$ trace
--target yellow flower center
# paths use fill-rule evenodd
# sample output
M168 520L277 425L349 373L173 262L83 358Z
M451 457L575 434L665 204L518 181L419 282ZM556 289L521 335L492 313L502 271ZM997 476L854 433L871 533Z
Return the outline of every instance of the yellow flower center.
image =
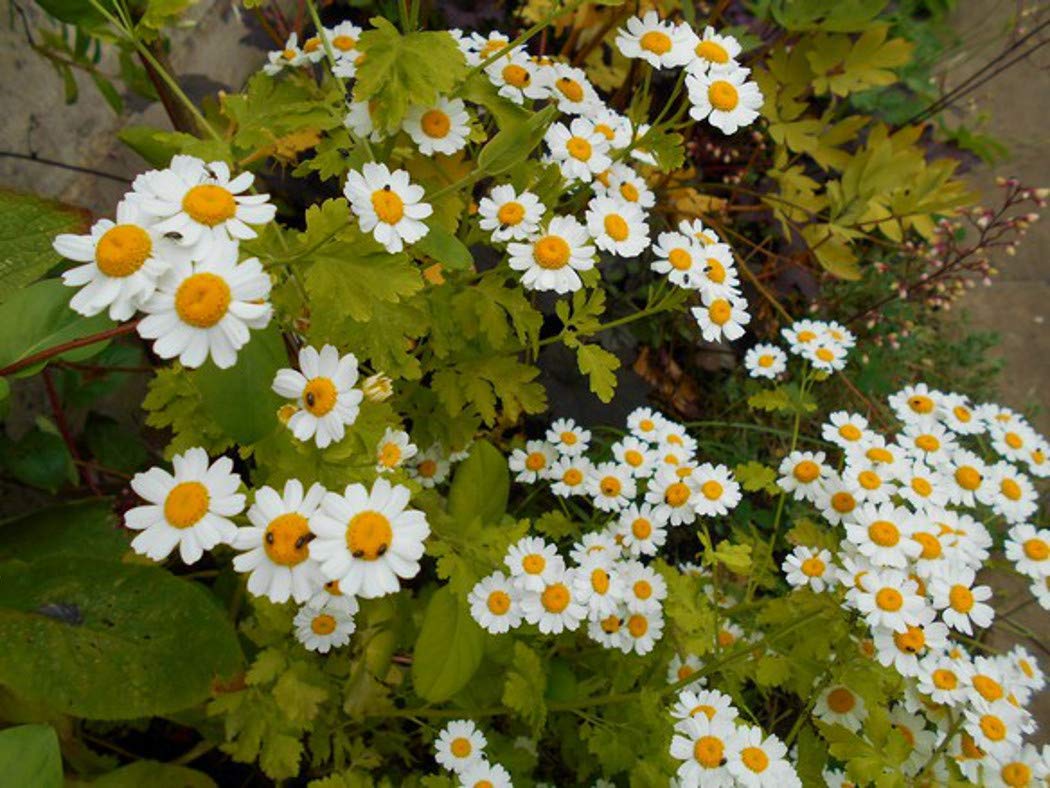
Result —
M746 747L741 752L741 760L747 768L756 773L760 773L766 770L769 765L769 759L765 752L760 748L756 747Z
M1029 678L1035 678L1035 671L1029 661L1023 658L1018 660L1017 664L1023 674Z
M972 418L972 412L967 408L961 405L953 407L953 413L958 421L964 423L968 423Z
M725 299L714 299L708 309L709 319L715 324L721 326L729 322L732 313L730 303Z
M1046 455L1044 451L1040 449L1035 449L1037 450L1032 451L1030 455L1032 463L1038 466L1043 464L1046 460Z
M556 88L567 98L573 102L581 102L584 96L584 89L580 83L568 77L562 77L557 80L555 84Z
M570 594L566 585L562 583L556 583L546 587L541 596L541 601L545 610L552 613L560 613L566 609L570 601Z
M599 123L594 126L595 131L602 134L607 140L612 141L615 139L615 132L613 128L604 123Z
M878 489L882 483L881 478L874 472L870 470L864 470L858 474L858 482L864 489L871 490Z
M110 228L98 241L95 252L95 261L100 271L110 277L121 278L129 276L140 269L152 252L152 242L148 233L140 227L130 224L121 224Z
M203 518L208 510L210 502L210 494L203 483L195 481L178 483L168 494L165 500L164 509L165 518L170 525L179 529L185 529L193 526Z
M705 715L709 720L714 718L717 713L717 709L712 706L705 704L699 704L691 709L690 716L694 717L701 713ZM680 680L688 677L693 671L691 670L684 676L679 676Z
M473 749L469 740L465 737L457 737L450 743L450 750L453 755L458 758L465 758L469 756Z
M994 702L1002 698L1005 694L1001 684L997 681L985 675L978 674L972 678L972 684L975 690L988 702Z
M237 206L234 197L226 188L213 184L201 184L188 190L182 201L182 207L194 221L209 226L216 226L235 216Z
M961 738L961 750L964 756L969 759L980 759L985 757L985 753L981 748L977 746L973 738L970 734L963 732Z
M923 497L927 497L932 493L933 488L930 482L923 478L916 477L911 480L910 485L913 491Z
M893 462L894 458L893 454L887 449L879 447L873 447L866 452L866 457L872 461L878 463L888 464Z
M695 48L695 52L698 57L707 61L719 64L726 64L729 60L729 54L722 46L713 41L701 41Z
M827 697L827 704L830 710L837 714L845 714L851 711L856 705L856 699L853 693L842 686L831 691Z
M392 528L389 519L381 513L370 510L365 510L353 516L349 522L346 532L346 542L351 554L355 558L368 561L375 561L384 555L390 546L393 536Z
M823 347L816 349L815 355L818 359L825 362L829 362L833 361L835 357L833 352L830 349Z
M928 414L932 412L935 406L934 402L930 397L923 395L914 395L908 399L908 406L915 412L921 414Z
M846 440L851 441L857 441L862 437L862 433L860 429L851 423L848 423L841 426L838 430L839 435Z
M652 594L652 586L648 581L642 580L638 580L633 585L632 589L634 594L638 599L645 600L649 599Z
M336 621L334 617L328 614L323 613L314 617L311 622L311 629L316 635L325 636L332 634L336 628Z
M592 147L589 141L581 137L573 136L566 143L566 148L569 154L577 160L586 162L591 158L592 152Z
M653 30L645 33L639 38L639 43L642 49L657 55L662 55L670 51L672 47L672 40L668 35L660 31Z
M833 509L841 514L845 514L851 512L856 506L855 498L848 492L844 491L840 491L833 494L831 498L831 505Z
M391 442L386 442L381 448L379 454L379 464L386 468L393 468L397 466L401 460L402 454L401 448L397 443Z
M629 202L638 202L640 195L638 189L633 184L624 182L620 185L619 190L622 197Z
M304 42L303 51L307 53L312 53L318 50L321 46L321 40L317 37L312 37Z
M905 633L894 632L893 636L894 642L898 650L911 654L915 654L925 648L925 638L924 633L920 627L908 626Z
M717 737L708 735L698 738L694 744L694 758L702 767L710 769L715 769L720 767L724 759L724 752L725 746L723 741Z
M226 314L231 301L231 292L228 284L220 276L210 273L197 273L186 278L178 287L174 300L176 313L183 322L198 328L209 328L219 323Z
M723 80L716 80L708 87L708 97L711 104L715 109L723 111L731 111L736 108L739 102L739 95L735 86L728 82Z
M673 507L679 507L685 504L688 500L690 496L690 489L685 483L679 482L674 482L666 489L664 497L666 503Z
M916 742L914 734L911 729L902 724L896 723L891 726L897 730L898 730L913 750Z
M609 214L604 219L604 228L606 233L615 241L625 241L629 236L629 227L626 221L620 216L616 214Z
M643 432L652 432L655 428L655 424L652 420L648 419L644 419L639 422L639 429Z
M927 560L934 560L940 558L942 551L942 546L938 538L930 533L920 532L915 534L912 538L922 546L921 558Z
M929 452L933 452L938 451L941 445L939 440L934 435L928 434L922 434L915 439L915 445L924 451Z
M736 642L736 637L733 633L726 629L721 629L718 633L717 638L719 645L724 648L732 645Z
M1024 444L1023 440L1020 435L1014 432L1007 432L1004 437L1004 442L1011 448L1017 450L1022 448Z
M543 555L534 553L525 556L522 562L522 566L526 573L533 575L537 575L542 573L546 566L546 560Z
M1045 541L1039 538L1033 538L1023 542L1023 552L1028 559L1035 561L1043 561L1050 557L1050 545Z
M987 714L981 716L979 724L983 734L991 741L1000 741L1006 738L1007 732L1006 726L998 716Z
M648 621L645 616L638 614L634 614L629 617L627 624L628 630L633 637L639 638L645 635L648 629Z
M289 61L294 60L298 53L293 49L287 48L282 51L282 56L285 60Z
M444 112L438 109L430 109L423 114L420 120L420 125L422 130L428 137L440 139L447 136L451 127L451 121L448 115Z
M264 537L264 550L273 563L284 566L295 566L308 558L308 545L312 537L307 518L298 513L286 513L275 518L268 524Z
M603 568L595 568L591 574L591 582L593 590L599 594L604 595L609 591L610 579L608 574Z
M632 533L636 539L648 539L652 532L652 527L650 522L648 519L640 517L634 520L631 526Z
M962 466L956 469L954 476L957 483L964 489L970 491L976 490L980 485L982 481L982 476L976 469L971 466Z
M603 631L608 634L612 634L616 632L620 629L621 623L620 619L616 615L611 615L601 621L600 625Z
M958 685L958 679L955 673L948 669L940 668L932 671L931 678L934 686L943 690L954 690Z
M1010 500L1017 501L1021 499L1022 495L1022 491L1018 483L1014 479L1006 478L1000 482L1000 488L1003 495Z
M487 606L490 612L496 615L503 615L507 613L511 604L511 600L508 594L501 590L495 590L489 594L487 601Z
M438 470L438 463L432 459L428 458L419 462L416 470L420 477L427 478L431 478L435 476Z
M879 590L875 596L876 605L882 610L889 612L895 612L901 609L903 605L903 597L901 593L895 589L886 587Z
M333 47L343 52L350 51L356 47L356 39L347 35L338 35L333 38L331 42Z
M692 257L687 250L680 248L673 248L668 255L668 261L673 268L680 271L688 271L692 265Z
M716 480L707 480L701 487L702 494L708 499L714 501L719 499L722 497L724 490L723 486Z
M521 203L514 201L509 201L501 206L497 213L497 217L502 225L509 226L516 226L522 221L525 215L525 208Z
M726 269L716 258L707 258L706 262L707 266L707 276L711 281L719 284L724 282L726 277Z
M530 82L531 78L527 69L517 64L511 64L506 66L502 70L502 77L505 83L514 87L523 88L527 86Z
M541 452L533 452L528 454L525 461L525 467L530 471L536 472L542 470L546 465L546 456Z
M333 382L328 377L317 377L309 380L303 392L303 400L305 407L313 416L320 417L326 415L335 407L337 399L337 391Z
M569 468L564 472L562 479L564 483L571 486L575 486L581 483L583 479L583 475L581 471L575 468Z
M630 449L625 452L624 457L625 462L635 468L640 467L644 462L644 455L640 452L634 449Z
M899 530L894 523L884 520L879 520L870 524L868 530L869 536L874 543L882 547L892 547L899 543L900 538L900 534Z
M372 206L379 220L388 224L396 224L404 217L404 203L400 196L387 187L374 191L371 197Z
M622 488L622 484L620 480L613 476L605 476L600 482L599 486L602 493L607 496L618 496L620 493Z
M793 474L797 481L804 483L810 483L817 479L820 474L820 466L816 463L810 460L802 460L794 466Z
M1000 775L1003 782L1012 788L1025 788L1030 785L1032 778L1032 771L1030 767L1024 763L1019 761L1014 761L1004 765L1001 769Z
M805 559L802 563L800 568L803 574L809 577L821 577L824 573L826 569L826 563L816 556Z
M975 600L971 591L967 587L957 584L952 586L949 592L949 601L953 610L962 613L967 613L973 608Z
M483 46L479 53L481 58L483 60L506 47L510 42L502 38L498 38L489 41Z
M775 360L773 356L769 354L765 354L760 356L758 360L758 365L764 368L768 368L772 366Z
M808 330L803 330L797 333L797 340L804 344L811 342L817 338L817 336L815 332Z
M571 251L569 244L562 238L554 235L546 235L534 243L533 256L536 263L544 269L555 270L565 267L569 262Z

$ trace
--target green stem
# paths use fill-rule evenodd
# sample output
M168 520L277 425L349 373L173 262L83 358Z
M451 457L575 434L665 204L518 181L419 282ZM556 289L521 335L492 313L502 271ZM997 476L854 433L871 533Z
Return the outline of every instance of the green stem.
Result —
M558 17L576 10L585 0L573 0L561 8L555 8L546 17L529 28L522 34L512 41L508 45L497 51L471 69L464 83L471 77L478 73L507 53L522 45L546 28Z
M307 0L307 8L315 28L316 35L321 39L330 67L334 69L336 65L336 56L327 35L324 34L324 28L321 22L313 0ZM345 99L346 93L346 87L342 79L335 77L342 95Z

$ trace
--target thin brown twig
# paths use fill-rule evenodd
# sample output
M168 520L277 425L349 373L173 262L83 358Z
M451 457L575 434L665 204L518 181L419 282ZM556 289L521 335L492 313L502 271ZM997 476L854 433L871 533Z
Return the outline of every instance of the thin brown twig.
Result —
M33 354L0 369L0 377L6 377L71 350L87 346L133 332L140 321L136 320L103 331L73 340Z

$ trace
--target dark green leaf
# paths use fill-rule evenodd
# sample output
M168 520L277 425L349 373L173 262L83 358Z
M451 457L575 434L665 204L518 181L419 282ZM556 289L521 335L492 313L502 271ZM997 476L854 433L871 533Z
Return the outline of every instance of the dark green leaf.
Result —
M42 276L62 258L52 249L52 240L57 234L85 232L90 224L87 212L53 201L0 189L0 302L4 302L13 294ZM68 289L67 299L74 292Z
M98 778L91 783L91 788L141 788L145 786L152 788L214 788L215 782L208 776L198 771L186 767L146 760L142 760L122 767Z
M83 436L91 455L104 467L122 471L129 474L139 470L145 465L147 458L146 449L141 438L136 430L109 417L91 412L85 424Z
M35 427L16 441L0 434L0 463L6 472L22 483L48 491L55 492L68 483L76 482L77 477L76 470L68 450L61 437Z
M477 161L479 170L491 175L503 173L525 159L542 140L547 128L558 112L552 104L522 122L509 123L493 136L480 152Z
M30 562L40 559L58 556L118 559L127 551L129 540L112 510L112 501L106 499L99 501L93 500L44 508L29 514L0 523L0 561L15 560Z

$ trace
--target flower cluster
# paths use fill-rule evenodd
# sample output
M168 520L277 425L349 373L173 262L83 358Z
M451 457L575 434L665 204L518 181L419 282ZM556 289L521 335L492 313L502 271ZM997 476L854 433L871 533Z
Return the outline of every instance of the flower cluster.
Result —
M959 644L993 623L992 590L975 579L996 541L986 524L1000 523L1007 536L1004 552L1017 571L1031 580L1033 592L1046 607L1050 560L1050 532L1029 523L1037 508L1035 487L1025 471L1045 477L1047 444L1020 416L998 405L973 406L960 395L933 390L920 382L889 397L888 405L901 424L892 438L876 432L862 415L834 412L822 428L823 439L843 451L840 465L820 451L792 451L780 464L778 485L796 499L813 505L843 538L836 548L798 545L782 564L789 585L835 594L870 627L869 647L876 660L900 674L916 700L894 710L890 720L908 730L912 753L904 768L916 775L951 729L950 750L968 779L978 782L1027 758L1021 739L1036 726L1025 704L1046 682L1035 660L1021 647L997 657L972 656ZM822 694L814 710L816 717L857 731L866 714L861 700L846 687L832 687Z
M113 320L128 320L139 310L145 314L136 328L143 339L154 340L153 351L163 359L178 358L185 367L198 367L210 356L220 369L234 366L238 351L249 341L249 330L267 327L273 310L267 302L272 282L257 258L239 260L239 241L256 237L253 227L271 222L276 212L267 195L249 194L254 176L245 172L233 178L225 162L207 163L193 156L175 155L168 168L139 174L116 209L116 221L100 219L86 235L59 234L52 244L61 256L82 264L63 272L63 283L80 288L69 305L79 313L88 317L107 311Z
M456 720L448 723L441 731L435 741L435 758L439 764L454 774L459 785L469 788L512 788L511 776L503 766L489 762L484 755L487 739L483 732L471 720Z
M522 287L562 294L580 290L599 253L631 259L650 252L650 268L676 286L696 291L702 304L692 310L706 341L738 340L751 318L739 286L732 249L699 220L681 222L676 230L651 238L648 212L656 203L646 175L658 162L648 126L607 106L581 69L550 58L530 56L524 46L515 46L501 33L467 35L450 30L469 64L480 67L500 96L532 109L552 103L565 118L549 126L544 134L545 162L556 168L573 200L570 206L547 205L534 190L507 182L494 184L477 204L477 227L498 247L505 247L510 269L520 272ZM735 59L742 49L736 40L707 28L700 37L686 24L660 21L654 11L631 19L616 41L624 56L643 59L652 69L684 67L693 118L706 119L728 134L756 119L763 96ZM421 186L412 182L407 171L380 163L368 163L349 173L343 190L360 225L392 254L426 238L433 209ZM479 106L470 106L462 97L438 96L431 106L411 106L399 128L423 156L457 154L476 136ZM361 31L344 25L323 31L335 55L333 74L348 79L356 75L356 43ZM271 53L267 73L316 64L323 56L322 38L312 37L300 49L294 36L283 50ZM380 143L387 135L373 123L373 108L363 101L350 104L345 124L357 138Z
M848 354L857 342L853 333L835 321L798 320L781 332L790 352L806 361L814 369L828 374L845 368ZM745 357L745 367L752 378L776 379L787 370L787 355L780 347L769 343L761 343L750 348Z
M423 512L408 508L410 490L379 477L369 489L360 484L349 484L342 493L330 492L317 483L307 489L296 479L288 480L281 491L265 485L254 491L253 502L246 515L250 525L240 528L231 520L245 509L246 496L239 491L244 483L226 456L211 463L204 449L195 448L173 458L174 475L155 467L132 478L131 487L147 504L127 511L125 525L140 532L132 542L132 549L156 561L164 560L177 546L183 561L189 565L220 544L231 545L239 554L232 560L235 571L248 574L248 592L280 604L291 599L304 605L295 618L296 634L308 649L324 652L348 642L358 607L357 597L374 598L398 592L401 579L409 579L418 574L429 528Z

